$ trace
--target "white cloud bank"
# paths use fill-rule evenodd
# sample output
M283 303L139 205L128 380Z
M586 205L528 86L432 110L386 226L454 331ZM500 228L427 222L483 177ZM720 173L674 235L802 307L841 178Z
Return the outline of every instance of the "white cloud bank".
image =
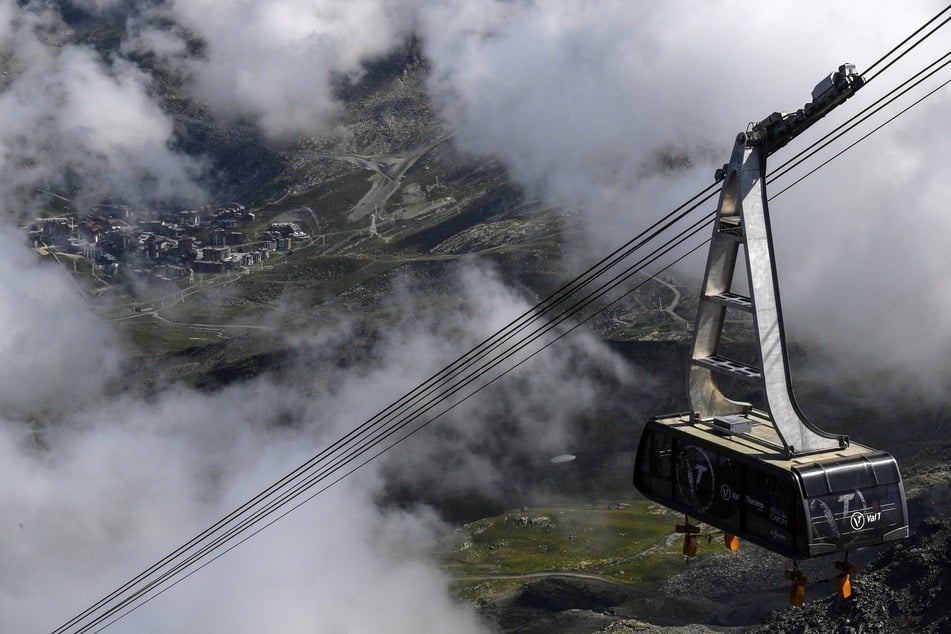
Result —
M430 89L458 143L475 153L500 157L518 181L552 201L583 209L591 254L605 253L712 182L713 169L728 160L736 133L774 111L800 108L822 76L848 60L863 70L944 6L936 1L916 6L914 12L886 1L860 5L841 2L804 7L796 2L653 3L616 1L472 2L447 0L426 5L419 19L432 69ZM951 337L947 298L951 284L946 237L951 231L946 211L949 92L947 88L771 204L789 334L798 342L822 347L836 363L836 371L859 376L870 367L889 370L897 393L914 383L942 399ZM941 32L772 159L773 168L947 50ZM663 169L663 156L690 160L682 169ZM770 186L773 194L804 172L800 171ZM699 275L704 263L698 256L684 270ZM899 109L896 105L873 121L877 124ZM949 77L946 69L927 89Z
M37 188L73 193L84 202L95 202L106 196L123 196L134 202L200 202L205 195L199 183L207 167L203 160L177 152L172 118L160 109L151 90L151 78L124 58L104 59L91 47L62 43L67 29L45 3L33 2L21 6L6 0L0 4L0 51L4 52L3 76L0 83L0 201L7 215L22 217L31 211Z
M0 288L0 303L9 337L0 339L0 354L13 363L0 385L5 414L0 420L0 453L5 475L0 492L0 621L4 631L49 631L275 481L527 308L527 304L486 269L463 267L455 284L458 301L438 317L418 314L423 297L410 285L391 304L396 327L384 333L368 359L336 374L312 364L336 360L324 344L359 345L345 329L308 337L298 332L298 346L315 351L316 359L299 367L300 380L276 383L266 376L210 395L171 385L146 398L134 392L112 394L105 386L115 347L104 324L86 310L75 290L56 269L39 266L21 243L13 238L1 245L20 265ZM503 478L497 467L516 456L554 455L570 442L573 419L610 396L604 391L631 380L624 365L592 338L581 337L487 392L490 403L479 399L435 424L434 431L402 445L384 472L377 462L114 626L116 632L161 632L195 630L242 632L487 631L471 607L455 603L447 592L449 580L433 561L434 546L447 529L428 509L380 509L374 501L384 486L397 482L433 494L462 483L489 492ZM570 398L568 403L554 404L552 394ZM50 322L62 322L61 333Z
M592 258L633 235L710 183L713 169L728 159L736 132L773 111L801 108L822 76L848 60L863 70L943 6L935 1L916 6L914 12L890 2L828 3L804 9L799 2L714 2L679 4L624 1L392 0L173 1L164 4L163 15L185 26L206 43L203 59L177 59L190 78L193 91L220 113L251 118L268 134L281 137L315 133L331 125L340 106L334 94L335 81L360 78L365 63L388 53L410 33L418 35L432 70L428 89L456 143L468 152L501 159L518 183L552 203L582 210ZM948 226L944 212L944 135L920 132L945 129L946 90L772 204L790 334L806 342L819 342L847 367L879 363L921 380L942 358L951 338L944 299L951 282L941 255ZM774 167L943 52L940 33L771 160ZM183 50L165 30L158 38L160 50ZM896 233L894 219L910 212L917 222ZM907 337L912 326L931 335L927 341ZM699 274L699 256L685 270Z
M341 107L335 96L335 81L357 81L364 73L364 62L382 56L401 44L411 31L414 16L411 3L404 0L362 0L358 2L343 2L303 0L240 0L233 2L210 0L171 0L166 15L202 38L206 45L202 59L178 58L181 67L191 78L195 94L219 113L248 118L258 124L265 134L278 138L288 138L325 131ZM140 30L144 38L155 38L156 29L147 27ZM138 44L148 47L150 43L147 39Z

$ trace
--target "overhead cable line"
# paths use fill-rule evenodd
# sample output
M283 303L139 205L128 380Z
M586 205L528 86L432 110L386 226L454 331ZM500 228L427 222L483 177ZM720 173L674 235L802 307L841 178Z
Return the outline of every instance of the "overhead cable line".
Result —
M275 483L265 489L204 531L167 555L138 576L118 588L89 608L55 630L52 634L59 634L89 613L100 607L138 581L160 567L253 506L258 502L294 479L326 455L343 446L375 423L400 410L407 402L429 391L447 376L451 376L499 342L506 340L529 324L537 320L549 310L625 259L696 209L697 205L689 206L707 193L706 201L714 194L708 194L718 186L714 183L699 192L663 217L653 225L622 245L548 296L524 312L514 320L366 421L337 440Z
M873 63L863 72L863 76L868 73L897 51L945 13L951 10L951 4L949 4L897 45ZM870 82L876 77L881 74L898 61L927 39L943 26L947 24L951 17L948 17L910 47L890 61L878 72L870 76L865 78L866 83Z
M241 526L232 528L229 534L217 539L216 543L191 556L185 566L202 557L225 541L229 540L284 504L297 497L342 468L364 453L386 440L428 411L486 374L488 369L492 369L513 356L544 335L591 304L607 292L617 287L650 264L662 257L675 247L707 226L713 214L692 225L662 245L604 285L599 293L592 293L560 316L558 321L547 324L543 330L536 331L530 339L521 341L517 348L508 350L494 362L451 387L449 392L433 402L426 404L365 442L349 454L324 467L322 471L300 485L271 507L258 512L255 517L244 520ZM421 428L431 423L527 360L523 359L510 368L450 406L434 415L422 424ZM532 353L529 358L534 356L606 308L606 306L595 311ZM613 304L643 285L645 280L610 303ZM173 573L184 566L178 566Z
M370 438L360 439L361 445L348 449L348 454L332 458L333 462L321 466L321 470L303 482L294 485L292 490L282 493L278 499L270 502L265 508L257 510L249 517L241 519L239 524L231 527L223 534L215 536L213 540L167 570L99 617L92 623L75 632L84 632L149 592L261 521L364 454L385 441L427 412L485 376L490 371L593 303L607 292L615 288L674 247L681 240L703 229L710 220L705 218L695 223L644 258L580 300L569 310L565 311L554 320L536 330L531 337L521 340L515 347L505 351L492 360L452 385L444 388L443 392L386 427ZM458 406L461 400L430 418L426 425ZM486 386L482 385L462 400L466 400Z
M949 79L897 113L873 129L820 164L771 197L770 200L780 195L832 161L854 147L859 143L894 121L900 116L904 114L951 83L951 79Z
M534 313L547 313L554 306L562 302L568 297L595 279L614 267L623 260L644 246L646 242L639 244L649 232L642 232L639 237L626 243L576 278L541 302L518 318L508 326L485 341L442 371L435 375L389 407L337 441L300 467L261 493L249 502L239 508L199 535L194 538L140 575L118 589L55 631L60 632L79 623L81 621L103 608L111 601L119 596L150 575L168 564L177 557L187 551L237 518L245 514L263 499L265 499L297 479L309 469L330 456L334 451L351 444L355 441L364 443L357 453L354 447L350 448L345 462L340 462L343 458L335 458L336 462L333 470L321 472L320 480L312 481L314 476L308 482L310 487L314 486L321 481L372 449L399 430L418 418L422 414L416 413L396 422L401 425L397 428L392 426L387 428L385 436L381 438L379 433L373 438L374 442L370 442L365 439L357 440L360 436L376 424L397 412L401 412L405 414L406 408L411 406L412 400L422 394L428 393L448 376L457 376L460 368L464 369L471 366L471 362L484 354L486 350L498 345L500 341L506 341L517 333L529 323L536 321L540 317ZM665 217L668 223L664 228L654 232L650 239L654 238L693 211L700 203L684 212L674 220L668 220L678 211L684 209L690 202L698 199L711 189L714 185L701 192L672 212ZM124 607L130 606L131 601L144 595L138 591L133 599L122 602L119 608L114 608L108 611L105 616L101 616L78 631L87 631L92 627L101 623L107 618L114 615ZM216 543L214 547L203 550L202 557L211 553L214 549L222 546L229 540L236 538L241 532L250 528L251 523L240 530L232 532L225 540ZM260 511L255 511L260 515L256 515L255 524L295 498L284 498L282 502L274 506L265 514ZM567 331L558 335L555 340L559 339L576 328L606 307L602 307L600 310L596 311ZM682 244L686 237L682 237L674 244L665 245L666 249L659 253L656 257L661 257L673 248ZM441 393L438 399L427 407L427 411L443 400L447 400L454 393ZM495 378L491 379L487 385L494 382L523 363L525 359ZM425 422L419 429L429 424L449 410L445 410ZM354 470L367 463L390 448L390 445L372 458L368 459L353 469ZM703 219L700 226L696 227L697 232L710 221ZM534 356L553 342L549 342L530 356ZM266 526L270 525L275 521L290 512L289 510L270 522ZM403 440L416 431L412 431L405 436L399 439L394 445ZM295 495L300 495L309 489L299 490L300 485L296 485L299 492ZM186 568L184 566L176 569L176 572L180 572ZM715 192L700 202L703 202L717 193ZM191 559L189 565L198 561L197 559ZM343 475L340 479L353 472L352 470ZM245 542L249 535L237 543ZM154 590L157 586L151 585L149 590ZM252 535L264 529L260 527ZM471 375L473 381L479 377ZM137 606L132 606L129 611L134 610ZM471 398L472 393L464 398ZM163 580L167 580L171 577L164 577ZM206 565L211 562L205 562L202 566ZM500 338L500 333L506 333ZM487 386L481 386L478 391ZM457 407L457 403L450 407ZM633 267L628 267L628 272ZM451 369L448 373L444 370ZM316 493L307 498L312 498ZM678 240L677 237L671 240ZM233 544L228 550L234 547ZM598 294L597 298L602 297ZM558 325L556 323L552 328Z
M327 456L347 445L381 420L401 411L416 398L429 393L444 380L453 376L492 349L500 340L504 341L525 328L577 291L627 258L636 251L691 213L701 203L689 204L699 199L704 202L717 192L707 193L716 188L715 183L703 190L662 218L658 224L648 228L521 315L507 325L387 407L319 452L314 456L201 533L167 555L148 569L112 592L82 613L55 630L53 634L59 634L163 566L248 511L261 501L292 482Z
M619 247L504 327L400 398L336 441L201 533L167 555L147 570L114 591L86 610L55 630L53 634L58 634L147 576L251 508L260 501L292 481L325 456L346 445L376 423L399 411L415 398L430 391L447 377L452 377L461 368L465 368L500 341L504 341L539 319L549 310L619 263L691 213L699 204L689 205L699 199L703 202L715 194L716 184L712 184L667 214L656 223Z
M771 179L775 180L813 156L826 147L833 141L837 140L918 86L944 68L951 64L951 50L941 56L898 86L880 97L874 102L804 149L778 167L775 173L771 174Z
M648 277L613 300L607 305L593 312L530 354L445 409L425 421L387 446L366 458L316 491L296 503L291 507L220 552L168 585L159 589L136 605L95 631L100 632L137 609L169 590L292 512L397 446L463 403L529 361L537 355L587 322L602 311L644 286L651 279ZM709 237L653 273L654 277L667 270L710 242ZM692 235L706 227L706 220L703 225L696 228Z
M948 57L951 52L945 54L891 90L845 122L805 148L779 166L777 174L772 175L772 181L797 166L804 160L816 154L818 150L814 150L821 144L824 148L828 141L837 139L898 98L948 64L943 64L924 77L920 79L911 86L902 90L906 86ZM907 49L890 61L883 69L871 76L866 77L872 69L887 59L945 13L951 10L951 4L949 4L898 44L868 67L861 75L866 85L884 72L896 62L934 35L934 33L951 21L950 16L922 36ZM864 117L855 122L855 119L869 113ZM885 102L891 95L896 95L891 99Z

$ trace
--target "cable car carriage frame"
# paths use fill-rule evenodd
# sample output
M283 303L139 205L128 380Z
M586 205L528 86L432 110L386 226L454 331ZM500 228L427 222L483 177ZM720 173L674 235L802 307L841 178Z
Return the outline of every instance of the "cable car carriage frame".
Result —
M811 102L793 114L774 113L737 136L730 161L714 175L722 184L700 298L686 383L691 411L650 419L643 430L635 460L634 485L645 497L684 514L689 519L676 530L685 534L684 555L694 555L699 528L689 522L691 516L724 532L727 547L735 549L739 537L794 560L793 570L786 573L793 582L792 603L800 604L806 582L794 561L906 538L908 525L904 488L897 462L889 453L850 441L846 436L824 432L807 420L795 401L790 379L765 185L766 158L856 92L865 82L847 63L816 85ZM721 342L728 310L751 314L759 367L722 355ZM765 408L727 395L717 377L727 377L726 387L742 382L759 389ZM732 287L741 245L745 256L749 296L736 293ZM836 563L848 583L848 573L855 571L846 559Z

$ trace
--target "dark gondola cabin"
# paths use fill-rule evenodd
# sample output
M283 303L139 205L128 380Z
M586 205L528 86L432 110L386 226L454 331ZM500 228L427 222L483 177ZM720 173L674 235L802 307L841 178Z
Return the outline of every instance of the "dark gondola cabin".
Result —
M789 370L765 183L766 158L865 85L850 63L821 81L813 92L813 101L794 113L774 113L737 136L729 163L714 175L722 185L694 327L692 351L686 379L691 412L652 419L644 428L635 462L634 484L646 497L685 514L687 521L676 530L684 534L684 555L694 554L700 528L690 523L692 517L724 531L726 546L735 550L737 536L794 559L787 576L793 583L790 600L800 606L807 581L795 561L846 550L845 560L837 562L842 597L850 593L848 579L854 567L848 562L848 549L881 544L908 537L907 509L899 468L892 455L851 441L846 436L824 432L806 419L795 400ZM732 358L721 345L728 314L731 321L752 323L750 347L757 352L757 366ZM745 276L734 279L740 255L745 261ZM752 390L740 390L738 385L752 386Z
M748 416L750 431L739 434L726 430L724 426L692 421L689 414L648 421L642 435L635 465L634 485L648 498L715 527L793 559L803 559L864 546L873 546L908 536L907 519L903 486L896 462L889 454L851 442L847 448L822 454L787 458L775 448L778 442L774 427L754 413Z

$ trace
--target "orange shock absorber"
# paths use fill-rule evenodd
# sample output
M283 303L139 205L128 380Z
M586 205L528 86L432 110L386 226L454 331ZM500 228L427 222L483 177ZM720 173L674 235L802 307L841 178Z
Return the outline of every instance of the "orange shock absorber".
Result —
M789 603L800 608L804 603L805 597L805 589L809 583L808 578L799 570L797 562L793 561L792 570L785 570L785 578L793 582L790 590Z
M676 525L675 529L677 533L684 533L684 540L682 552L684 557L696 557L698 541L700 532L700 526L695 526L690 524L689 517L685 516L685 523L682 525Z
M835 577L836 581L837 592L842 598L846 599L851 596L851 576L855 575L858 571L857 567L850 562L848 558L848 551L846 551L843 561L834 561L835 568L841 572Z
M723 535L724 540L724 544L728 550L733 551L737 551L739 546L739 538L734 534L728 532L724 532Z

